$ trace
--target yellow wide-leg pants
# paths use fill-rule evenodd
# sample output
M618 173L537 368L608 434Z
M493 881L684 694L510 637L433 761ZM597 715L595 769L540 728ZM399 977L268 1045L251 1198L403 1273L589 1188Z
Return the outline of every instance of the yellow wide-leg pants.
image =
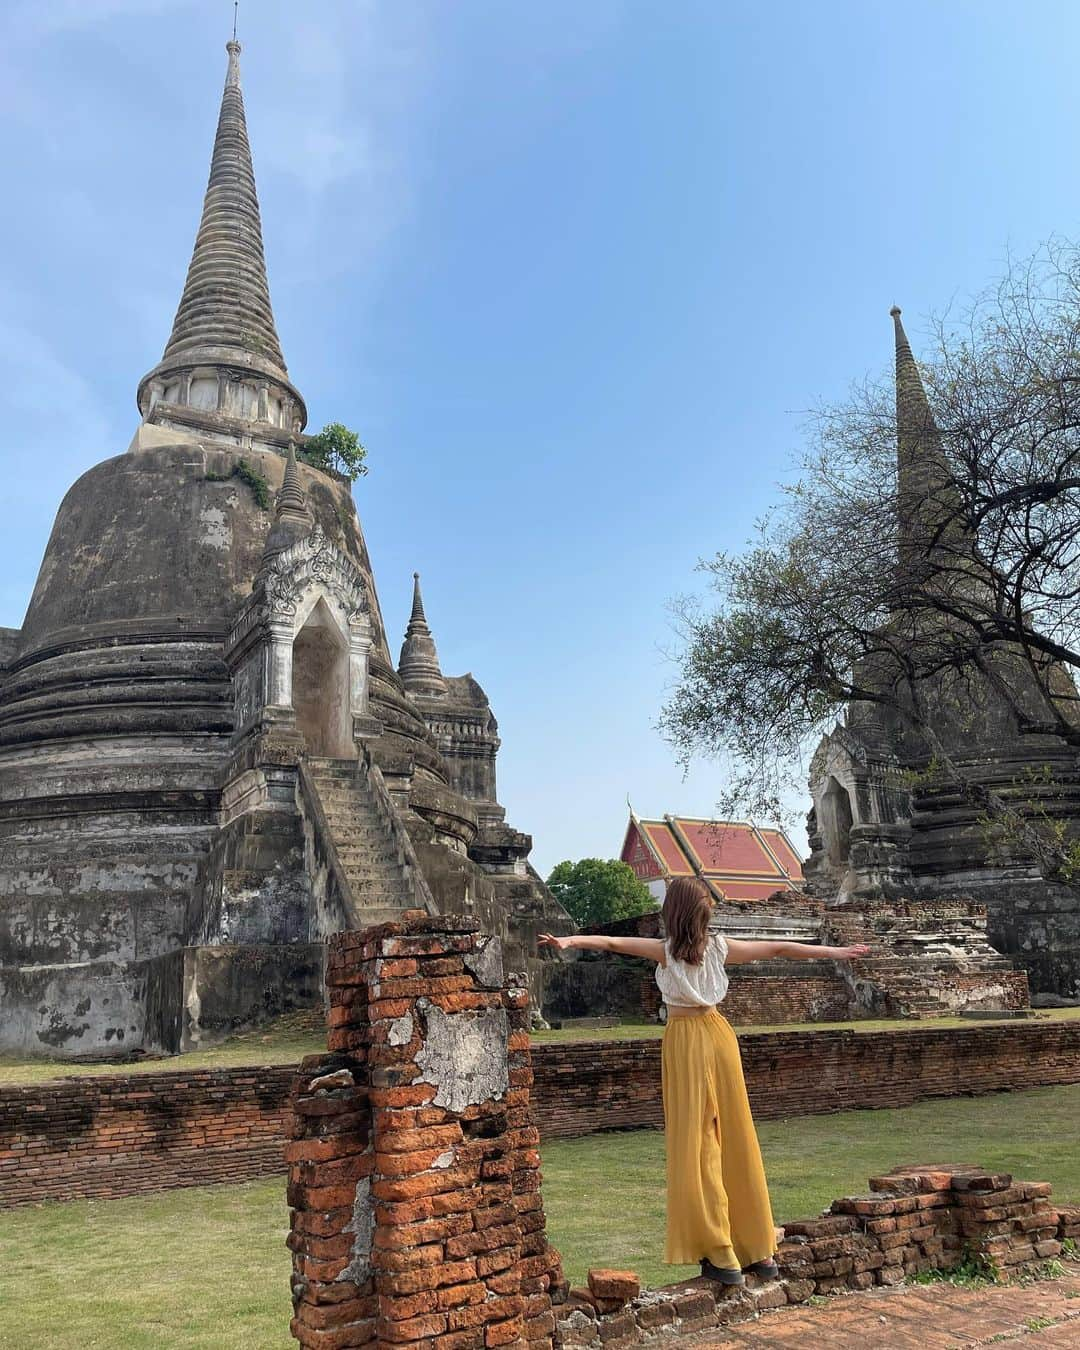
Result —
M775 1232L764 1171L745 1086L736 1035L725 1018L714 1010L704 1014L669 1018L662 1042L662 1078L667 1160L667 1220L665 1262L692 1265L704 1257L718 1267L739 1268L770 1258L775 1250Z

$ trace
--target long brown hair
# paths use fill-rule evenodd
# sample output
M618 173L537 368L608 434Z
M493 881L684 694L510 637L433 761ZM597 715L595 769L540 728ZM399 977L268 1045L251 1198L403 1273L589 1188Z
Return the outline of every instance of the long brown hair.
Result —
M709 889L699 877L677 877L668 884L662 909L662 917L673 957L693 965L701 964L707 942L709 921L712 913L712 901Z

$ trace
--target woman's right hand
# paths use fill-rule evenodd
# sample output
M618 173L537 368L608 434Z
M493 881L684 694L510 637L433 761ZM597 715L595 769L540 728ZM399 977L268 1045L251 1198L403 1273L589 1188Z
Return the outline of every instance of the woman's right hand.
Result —
M546 933L538 934L538 945L542 947L552 947L560 951L566 950L571 946L571 941L570 937L561 937Z

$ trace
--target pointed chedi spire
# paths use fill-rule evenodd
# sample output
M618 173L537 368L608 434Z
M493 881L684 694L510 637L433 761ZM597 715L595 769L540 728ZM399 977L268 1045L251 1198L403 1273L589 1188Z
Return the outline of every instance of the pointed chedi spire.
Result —
M941 436L933 415L921 375L902 324L900 307L894 305L890 311L895 333L897 457L897 503L901 560L906 566L948 540L954 550L959 538L969 536L960 495L947 461Z
M399 660L398 672L407 691L414 694L439 696L447 694L447 685L440 668L435 643L426 619L420 587L419 573L415 571L412 610Z
M412 607L410 618L410 628L415 627L429 633L427 624L420 585L420 572L414 572L413 577L414 582Z
M184 288L162 360L139 382L138 405L145 420L160 403L172 419L185 420L178 410L191 409L200 423L212 414L269 425L295 435L307 421L303 399L289 380L272 312L262 239L261 222L240 82L239 61L240 45L235 39L227 43L228 64L203 211Z
M310 525L313 519L301 484L294 443L290 441L283 481L276 500L276 517L279 521L285 518L300 518Z
M277 495L275 509L275 518L267 537L263 552L262 565L286 550L295 542L311 533L314 523L314 517L302 487L295 451L294 443L290 442L282 485Z

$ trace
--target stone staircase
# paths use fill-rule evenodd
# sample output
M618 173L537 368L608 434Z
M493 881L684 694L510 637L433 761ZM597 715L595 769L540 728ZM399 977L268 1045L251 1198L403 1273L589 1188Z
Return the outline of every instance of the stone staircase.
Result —
M837 945L870 944L872 955L850 964L858 1003L879 1015L917 1019L952 1015L965 1010L1015 1010L1029 1006L1026 977L988 943L984 910L966 902L939 903L898 902L895 906L877 906L868 910L835 908L826 912L827 941Z
M350 892L354 912L350 919L358 928L397 920L405 909L424 908L404 849L361 764L354 760L308 758L307 763L327 823L340 866Z

